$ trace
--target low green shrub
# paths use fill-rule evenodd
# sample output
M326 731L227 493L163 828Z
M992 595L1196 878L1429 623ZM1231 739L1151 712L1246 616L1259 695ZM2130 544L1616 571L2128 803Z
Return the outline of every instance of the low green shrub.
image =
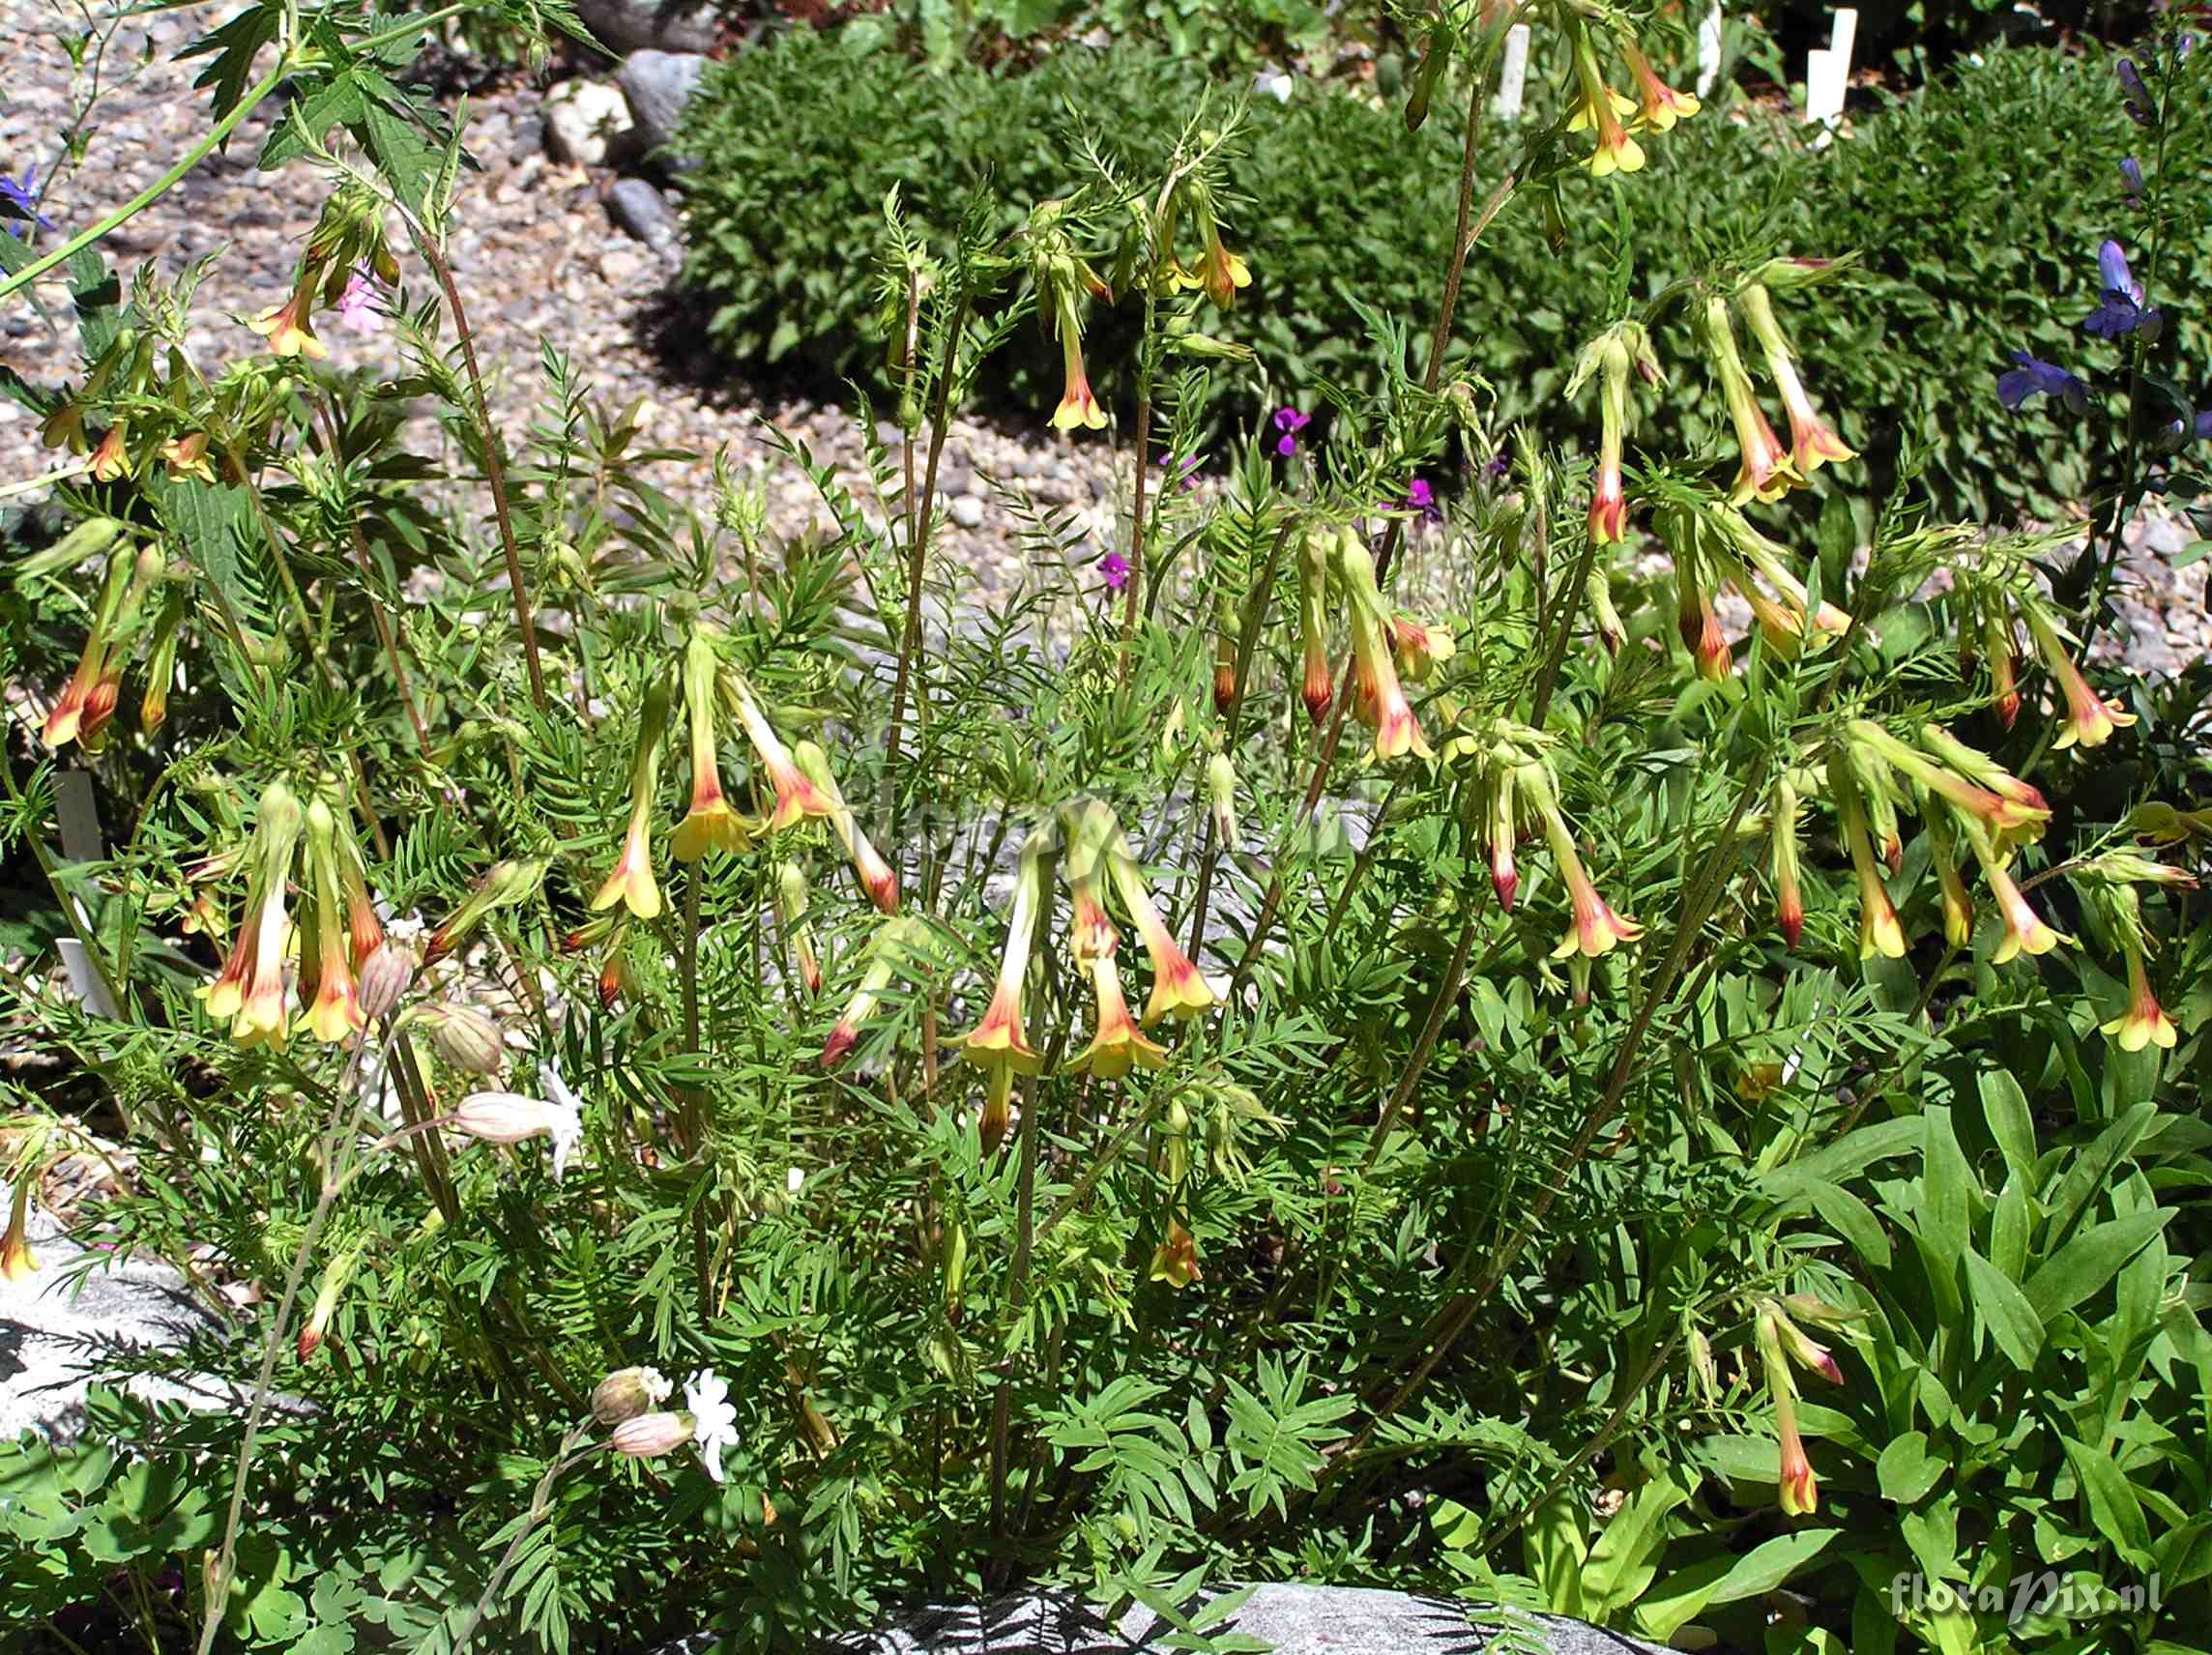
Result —
M1886 480L1917 464L1940 510L2003 515L2083 488L2085 464L2052 451L2048 417L1990 421L1994 379L2016 348L2063 360L2095 300L2094 250L2104 235L2126 232L2122 184L2111 163L2129 132L2110 68L2100 59L2020 49L1993 53L1945 81L1859 119L1855 138L1819 153L1760 107L1706 112L1673 134L1617 207L1634 238L1723 248L1761 234L1812 252L1861 251L1868 276L1825 306L1799 344L1821 364L1814 387ZM1050 141L1073 108L1099 143L1129 158L1164 153L1205 78L1200 69L1148 52L1069 50L1020 75L964 68L940 76L813 33L787 36L720 67L695 101L685 147L704 163L687 180L691 285L712 304L712 339L731 363L885 383L874 287L859 275L880 228L882 199L895 184L916 218L943 232L988 178L1011 230L1028 204L1068 192L1081 174L1074 143ZM1358 306L1425 316L1451 231L1462 133L1440 95L1436 116L1411 139L1397 111L1346 93L1301 90L1286 107L1259 100L1232 183L1244 199L1231 217L1256 283L1222 332L1254 347L1273 389L1248 385L1230 418L1309 392L1319 379L1371 391L1382 378ZM1591 276L1615 259L1602 225L1554 253L1540 213L1504 214L1486 233L1468 271L1468 302L1480 329L1460 363L1496 386L1501 413L1561 436L1582 426L1561 397L1571 343L1602 325L1607 283ZM985 393L1048 410L1058 395L1058 355L1033 329L997 362ZM1099 310L1091 364L1106 392L1121 390L1136 306ZM1703 376L1677 374L1668 398L1680 434L1700 443L1722 429L1718 400ZM2212 242L2200 215L2162 256L2164 278L2185 288L2212 277ZM1493 124L1481 177L1498 178L1522 137ZM2180 329L2162 348L2200 358L2203 334ZM1655 292L1668 269L1656 262L1632 277Z

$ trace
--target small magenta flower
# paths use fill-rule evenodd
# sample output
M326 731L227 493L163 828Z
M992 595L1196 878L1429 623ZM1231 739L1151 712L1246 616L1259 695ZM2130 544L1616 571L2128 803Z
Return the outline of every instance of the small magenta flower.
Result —
M631 807L626 832L617 863L589 906L599 913L622 903L634 917L651 920L662 912L662 899L653 871L650 841L655 771L671 703L666 682L657 674L645 698L631 773Z
M2098 251L2102 303L2082 324L2083 331L2097 337L2118 338L2142 331L2146 337L2156 339L2164 324L2161 312L2144 305L2144 289L2132 276L2125 251L2115 240L2106 240Z
M1441 521L1443 514L1431 484L1424 479L1415 476L1409 486L1405 508L1430 522Z
M29 222L38 230L51 233L54 228L52 222L38 211L37 189L37 166L28 167L21 182L0 175L0 218ZM11 222L9 234L19 235Z
M1280 434L1274 446L1276 453L1284 457L1294 457L1299 450L1297 436L1310 422L1312 417L1291 407L1277 409L1272 418L1273 426Z
M1108 589L1119 594L1124 587L1130 575L1130 566L1119 549L1109 550L1096 566Z
M2032 357L2026 351L2012 352L2015 368L1999 373L1996 388L2000 405L2009 411L2019 409L2030 395L2045 394L2062 400L2072 412L2080 413L2087 408L2089 397L2088 386L2069 371Z
M381 296L378 286L366 273L356 269L349 276L336 306L339 323L355 333L373 334L381 331L384 322L377 302Z
M1195 475L1202 458L1195 452L1178 457L1170 453L1163 453L1157 463L1168 475L1165 481L1176 483L1184 491L1194 490L1198 485Z

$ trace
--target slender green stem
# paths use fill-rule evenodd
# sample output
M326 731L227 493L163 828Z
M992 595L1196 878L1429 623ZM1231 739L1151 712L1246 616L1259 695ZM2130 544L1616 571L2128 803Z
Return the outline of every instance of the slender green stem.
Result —
M0 281L0 301L25 287L144 211L189 175L209 154L213 153L291 73L292 61L282 55L270 74L247 91L226 115L174 165L136 195L93 225Z
M524 573L509 503L502 441L490 411L474 342L474 335L457 284L428 227L410 217L409 223L418 250L431 270L454 322L464 366L471 387L483 452L483 462L509 578L517 629L521 638L534 707L540 715L547 713L548 704L538 652L533 606Z
M964 288L951 314L939 371L923 486L908 555L905 621L894 682L894 697L886 750L885 788L891 804L893 842L897 840L902 802L897 787L908 683L913 682L917 711L926 701L926 682L917 667L922 626L922 594L928 545L934 523L934 500L950 412L950 400L958 365L958 351L969 314L970 297Z
M559 1476L583 1457L579 1450L591 1432L589 1421L569 1429L557 1454L538 1483L520 1525L453 1640L450 1655L463 1655L480 1623L490 1611L526 1541L550 1511L552 1490Z

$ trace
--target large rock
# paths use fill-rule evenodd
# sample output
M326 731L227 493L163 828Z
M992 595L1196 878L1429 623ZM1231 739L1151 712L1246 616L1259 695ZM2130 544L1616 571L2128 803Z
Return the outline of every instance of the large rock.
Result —
M649 49L636 51L625 61L617 79L627 102L639 143L648 152L663 150L673 141L684 105L700 82L710 60L700 55Z
M558 84L547 95L543 106L544 146L557 161L593 167L606 162L611 145L630 131L632 126L624 93L611 83L577 77Z
M1374 1589L1279 1583L1259 1585L1227 1626L1208 1626L1209 1637L1230 1630L1266 1641L1278 1655L1476 1655L1504 1621L1500 1613L1457 1601ZM1173 1628L1139 1607L1111 1626L1079 1596L1049 1589L925 1610L884 1631L842 1638L820 1646L820 1655L1146 1655L1170 1650ZM1562 1655L1668 1655L1660 1646L1559 1616L1516 1619L1517 1647ZM661 1655L703 1655L714 1642L709 1636L664 1650Z
M644 49L688 53L712 52L721 42L714 5L696 0L577 0L576 13L593 35L618 56Z
M74 1292L64 1281L85 1258L86 1250L63 1237L51 1220L34 1208L29 1234L40 1268L16 1283L0 1276L0 1439L12 1439L27 1429L56 1443L69 1443L82 1431L87 1385L112 1372L121 1361L150 1349L177 1349L216 1325L175 1269L158 1262L113 1259L93 1269ZM126 1389L150 1400L176 1400L202 1407L232 1406L237 1400L230 1387L172 1376L163 1379L131 1379Z
M606 197L609 214L622 228L661 257L672 259L682 256L681 224L663 195L651 182L640 178L625 178L614 183Z

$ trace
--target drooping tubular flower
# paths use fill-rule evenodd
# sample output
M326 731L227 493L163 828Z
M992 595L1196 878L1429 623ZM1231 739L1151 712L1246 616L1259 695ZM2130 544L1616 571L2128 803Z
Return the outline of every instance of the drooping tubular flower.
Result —
M1061 868L1070 891L1071 910L1068 930L1069 956L1079 966L1087 966L1091 960L1115 956L1120 939L1104 905L1104 881L1109 877L1105 862L1106 851L1120 828L1110 808L1100 800L1089 798L1062 810L1062 821L1067 849Z
M1207 769L1207 782L1209 809L1217 843L1226 853L1235 854L1238 848L1238 823L1236 802L1237 776L1231 761L1226 753L1215 753L1209 758Z
M1903 843L1899 807L1903 800L1903 787L1881 755L1862 742L1850 740L1847 729L1843 746L1857 785L1857 797L1877 854L1893 878L1902 870Z
M993 996L978 1026L955 1041L968 1060L992 1078L995 1088L1014 1072L1034 1075L1042 1069L1042 1058L1030 1047L1024 1028L1023 996L1032 949L1043 911L1051 898L1047 882L1057 834L1049 824L1031 832L1020 853L1007 915L1007 929Z
M2057 630L2035 604L2030 603L2024 611L2031 638L2046 667L2064 695L2068 709L2066 725L2052 742L2053 748L2101 746L2118 729L2136 724L2136 717L2115 704L2105 702L2091 687L2072 660Z
M1931 722L1921 725L1922 744L1947 766L1981 788L1998 796L2012 807L2010 818L1998 824L2006 837L2018 839L2040 838L2043 825L2051 818L2051 808L2044 795L2038 789L2008 772L1992 758L1953 737L1940 726Z
M1826 762L1830 788L1838 812L1841 828L1860 891L1860 958L1885 957L1902 958L1907 950L1900 919L1880 877L1869 830L1856 769L1843 742L1833 743Z
M1761 1357L1765 1379L1775 1412L1779 1448L1778 1491L1780 1507L1786 1516L1808 1516L1818 1509L1818 1483L1805 1450L1796 1416L1796 1383L1782 1347L1778 1313L1768 1304L1761 1304L1756 1322L1756 1339Z
M927 937L926 928L918 918L906 915L886 919L866 944L866 964L858 986L823 1048L820 1060L824 1069L836 1067L858 1040L861 1027L870 1016L904 960L920 948Z
M686 645L683 668L683 687L690 748L692 790L688 811L671 835L670 852L680 862L696 863L714 848L739 854L751 848L748 826L729 802L719 776L714 701L718 659L709 629L696 625Z
M670 710L670 694L664 676L656 672L644 697L630 777L631 808L625 839L616 864L590 904L592 912L602 912L621 904L636 918L651 919L662 913L662 900L652 866L650 840L655 774Z
M2178 1038L2175 1028L2156 998L2147 975L2146 958L2148 940L2141 917L2139 900L2131 883L2110 883L2095 888L2110 930L2114 933L2125 954L2129 988L2128 1003L2119 1015L2100 1026L2101 1032L2113 1039L2123 1052L2136 1053L2153 1045L2167 1051L2175 1047Z
M1154 978L1142 1022L1149 1028L1169 1014L1183 1020L1206 1013L1219 1002L1221 995L1178 945L1150 899L1139 866L1124 836L1117 827L1104 855L1112 883L1150 958Z
M897 912L900 890L896 873L867 838L832 776L825 751L813 741L801 740L793 749L795 761L800 772L830 805L829 820L855 865L856 873L879 912L888 915Z
M767 826L770 832L780 832L805 818L826 819L835 814L830 799L805 776L762 711L748 681L733 670L724 670L720 681L725 700L733 710L773 789L774 804Z
M311 259L303 262L291 296L283 305L266 308L249 322L250 330L268 339L271 353L279 358L303 357L312 362L327 359L330 348L312 333L312 315L322 276L321 267Z
M1325 529L1314 526L1300 536L1297 561L1301 646L1303 665L1302 699L1313 724L1324 723L1336 690L1326 642L1327 593L1327 566L1330 533Z
M1991 760L1946 736L1941 738L1946 746L1967 761L1966 774L1904 742L1873 720L1855 719L1848 727L1850 740L1912 779L1963 816L1977 820L2001 845L2039 839L2052 812L2035 790L2008 776ZM1983 784L1976 774L1994 773L2014 785L2015 792L2000 792ZM2031 804L2022 795L2032 796L2036 802ZM1925 728L1941 735L1933 724Z
M1799 881L1798 830L1800 812L1796 790L1786 774L1774 784L1770 830L1770 867L1776 894L1778 924L1788 946L1793 950L1799 945L1804 920L1804 910Z
M1203 1279L1195 1239L1179 1219L1171 1217L1166 1236L1154 1251L1150 1271L1150 1280L1164 1283L1177 1291Z
M1212 696L1216 712L1226 718L1235 701L1240 624L1224 593L1219 610L1213 639Z
M1511 913L1520 882L1514 855L1518 837L1518 823L1514 807L1515 768L1507 763L1490 766L1485 804L1489 857L1494 889L1502 911Z
M1761 346L1767 367L1784 401L1792 431L1791 460L1798 475L1808 476L1821 464L1848 462L1857 456L1819 416L1797 372L1792 351L1776 319L1768 288L1754 280L1737 295L1748 324Z
M1739 470L1731 491L1731 502L1739 505L1752 498L1771 503L1802 481L1768 423L1736 346L1728 299L1717 293L1707 295L1703 317L1703 328L1715 373L1737 438L1740 456Z
M1982 621L1984 649L1992 674L1992 707L2003 727L2009 731L2016 721L2022 701L2017 680L2014 654L2016 640L2011 620L1999 600L1992 598Z
M1549 769L1540 762L1528 762L1519 767L1515 783L1517 793L1536 815L1572 903L1573 919L1552 953L1555 960L1576 955L1588 959L1599 958L1620 944L1638 942L1644 929L1634 920L1616 914L1599 893L1585 869L1554 790Z
M80 662L50 711L42 734L49 746L59 748L75 739L89 751L99 751L102 733L117 703L127 643L136 624L148 593L165 571L165 560L159 549L150 545L133 555L121 548L109 560Z
M471 935L486 915L496 910L522 905L536 895L542 884L548 864L544 859L518 859L494 862L454 911L430 936L423 950L423 965L435 965Z
M310 1361L324 1343L339 1298L358 1265L365 1247L364 1238L351 1243L335 1254L325 1265L308 1317L296 1340L296 1353L299 1361Z
M1200 271L1201 281L1208 297L1218 309L1227 310L1233 305L1237 292L1250 285L1251 276L1245 259L1226 247L1222 241L1209 193L1200 190L1195 195L1193 206L1203 244Z
M41 1267L30 1246L27 1232L29 1205L37 1175L33 1167L25 1163L17 1169L8 1223L5 1233L0 1233L0 1281L22 1282Z
M1578 86L1577 102L1568 125L1570 131L1592 131L1597 147L1586 162L1593 178L1639 170L1645 164L1644 152L1622 124L1637 109L1634 102L1606 84L1590 29L1579 20L1573 24L1573 61Z
M1815 607L1806 585L1790 567L1786 550L1758 531L1735 506L1720 506L1705 514L1734 554L1768 583L1797 617L1797 631L1817 649L1840 637L1849 629L1850 616L1825 599Z
M1601 449L1586 522L1590 539L1597 545L1616 545L1625 539L1627 515L1621 475L1622 448L1629 416L1629 375L1633 365L1651 383L1657 384L1662 376L1646 332L1640 324L1625 320L1611 327L1584 350L1566 392L1571 398L1593 374L1600 380Z
M299 994L304 1009L298 1028L311 1031L316 1038L330 1044L347 1041L367 1024L357 998L339 862L337 819L327 798L319 792L308 803L306 815L306 837L303 913L305 918Z
M1404 612L1397 612L1392 619L1389 640L1403 682L1425 683L1438 667L1456 653L1456 639L1442 624L1428 623Z
M2022 954L2040 956L2073 940L2047 924L2034 911L2008 873L2004 857L1978 821L1966 817L1960 822L2004 920L2005 933L1991 957L1991 964L2003 965Z
M1661 80L1634 39L1623 34L1619 39L1620 48L1641 95L1634 124L1643 130L1662 132L1670 131L1676 122L1696 115L1703 105L1696 96L1672 88Z
M1715 609L1712 595L1705 582L1695 516L1684 513L1668 515L1672 530L1667 537L1673 558L1677 598L1677 629L1702 677L1716 682L1727 678L1732 669L1732 653Z
M1097 1002L1093 1035L1088 1046L1065 1066L1070 1073L1088 1072L1102 1080L1120 1080L1137 1066L1159 1068L1167 1062L1167 1052L1141 1031L1126 1003L1116 962L1111 953L1093 957L1087 963Z
M820 993L823 978L810 929L806 922L809 898L806 877L796 862L788 860L779 863L774 905L779 925L791 949L805 992L810 996Z
M1027 231L1033 261L1038 318L1057 334L1063 355L1064 393L1051 421L1054 429L1103 428L1108 421L1089 384L1081 350L1083 293L1104 293L1105 285L1084 265L1062 221L1065 203L1056 200L1040 204L1031 212Z
M288 878L306 817L292 790L279 779L265 789L256 815L247 899L238 934L225 966L206 994L206 1010L216 1022L230 1022L232 1038L246 1044L283 1039L285 1031L283 960L287 930L285 896Z
M181 585L174 588L164 601L155 626L147 657L146 682L138 711L141 731L150 738L165 723L168 694L175 675L181 627L191 604L187 590Z
M1348 527L1337 532L1330 559L1351 609L1355 675L1354 710L1372 721L1376 732L1372 750L1377 761L1386 761L1412 753L1425 759L1433 755L1401 686L1387 642L1391 620L1378 588L1373 558L1358 534Z
M1937 878L1946 944L1955 950L1965 947L1970 941L1974 922L1974 906L1960 875L1955 832L1944 811L1939 809L1929 811L1925 819L1931 844L1931 861Z

